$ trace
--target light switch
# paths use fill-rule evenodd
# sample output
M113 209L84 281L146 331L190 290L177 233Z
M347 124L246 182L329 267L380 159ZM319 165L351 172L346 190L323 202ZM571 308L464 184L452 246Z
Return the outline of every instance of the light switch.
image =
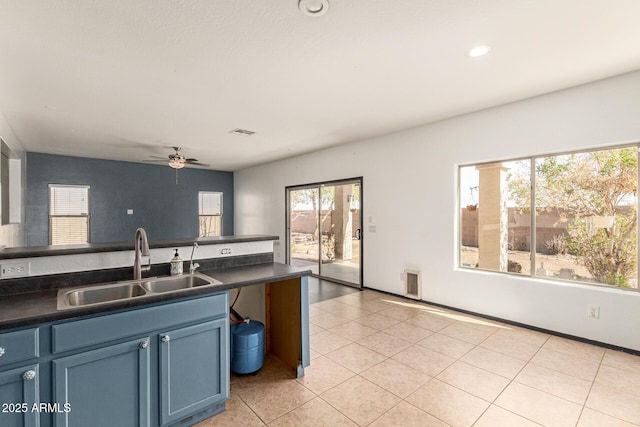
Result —
M133 215L133 209L127 209L127 214L129 215Z

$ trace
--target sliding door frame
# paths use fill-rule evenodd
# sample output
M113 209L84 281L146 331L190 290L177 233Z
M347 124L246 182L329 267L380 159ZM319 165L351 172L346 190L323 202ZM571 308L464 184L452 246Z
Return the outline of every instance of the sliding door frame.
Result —
M363 176L351 178L294 185L285 187L285 207L286 255L286 263L291 265L291 226L290 222L291 216L291 204L290 195L291 191L318 188L325 186L333 186L351 183L356 183L360 186L359 203L360 228L359 239L359 283L353 283L334 278L321 275L322 271L322 247L322 225L318 218L319 236L319 249L318 270L320 274L311 273L311 276L321 279L326 280L361 289L364 287L364 234L363 230L364 222L364 206L363 202L364 198L363 181ZM321 199L319 205L319 214L322 212Z

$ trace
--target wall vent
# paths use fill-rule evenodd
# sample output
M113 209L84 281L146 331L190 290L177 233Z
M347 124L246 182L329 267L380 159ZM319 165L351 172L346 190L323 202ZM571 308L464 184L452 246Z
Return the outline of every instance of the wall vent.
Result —
M405 296L415 299L420 300L421 298L421 271L406 269L404 273L405 283Z

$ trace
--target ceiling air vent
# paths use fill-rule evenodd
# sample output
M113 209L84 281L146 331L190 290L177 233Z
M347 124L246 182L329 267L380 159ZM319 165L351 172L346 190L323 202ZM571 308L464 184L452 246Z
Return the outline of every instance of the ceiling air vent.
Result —
M244 129L237 128L232 130L229 133L237 135L250 136L256 133L253 131L248 130Z

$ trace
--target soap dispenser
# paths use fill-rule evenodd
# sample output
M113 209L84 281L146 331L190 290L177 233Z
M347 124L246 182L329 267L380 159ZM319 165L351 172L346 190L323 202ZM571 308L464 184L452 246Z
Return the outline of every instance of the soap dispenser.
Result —
M180 257L178 251L176 247L174 257L171 259L170 264L170 274L173 275L179 275L183 274L183 261Z

